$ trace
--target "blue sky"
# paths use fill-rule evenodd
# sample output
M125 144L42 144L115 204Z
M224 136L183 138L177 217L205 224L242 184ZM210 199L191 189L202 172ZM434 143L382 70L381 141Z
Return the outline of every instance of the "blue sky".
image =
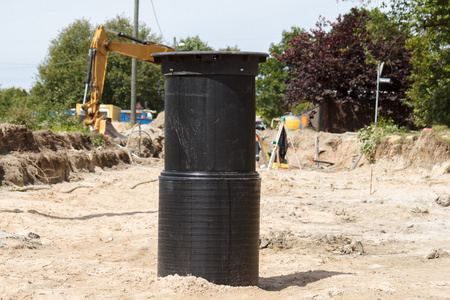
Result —
M297 26L308 30L314 27L320 15L330 20L335 20L339 14L345 14L353 7L359 5L359 1L313 0L235 0L222 1L202 0L152 0L161 29L160 33L154 14L151 0L139 0L139 21L144 23L158 35L162 33L165 40L171 45L174 37L178 39L198 35L201 40L216 49L237 45L243 51L268 52L270 43L280 43L282 31ZM37 71L37 66L44 61L47 54L50 41L56 38L61 30L78 19L86 18L94 25L101 25L107 20L119 15L132 19L134 15L134 0L15 0L0 0L0 30L1 34L0 57L0 88L18 87L28 89L34 84Z

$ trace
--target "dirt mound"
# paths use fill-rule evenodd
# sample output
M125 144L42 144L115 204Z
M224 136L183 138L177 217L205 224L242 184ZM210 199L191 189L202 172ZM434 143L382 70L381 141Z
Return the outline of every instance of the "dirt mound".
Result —
M425 172L435 172L441 174L450 172L450 145L441 139L429 133L422 132L420 135L413 135L401 137L396 135L390 136L382 142L378 143L374 156L375 164L388 170L411 169L415 168L423 170ZM331 170L334 166L338 165L343 169L347 169L353 166L358 155L361 143L357 141L357 133L334 134L322 132L318 132L308 129L302 130L288 131L288 138L289 148L287 154L288 161L290 165L297 166L297 156L302 167L315 169L320 167ZM272 141L276 140L277 130L270 130L259 131L259 136L264 140L267 150L271 151L273 147ZM357 167L368 164L368 162L364 156L359 161ZM267 164L266 160L261 159L259 163L260 166ZM323 164L315 163L313 160L332 163L330 164ZM294 145L296 152L293 151L292 144Z
M163 129L164 128L165 120L165 112L163 111L159 113L156 119L154 119L151 123L151 125L155 128Z
M40 149L48 149L54 151L64 150L68 149L81 150L92 150L92 145L89 136L78 133L67 133L57 134L51 131L47 130L40 130L32 133Z
M163 137L161 136L153 140L147 136L142 136L140 140L137 136L129 140L128 147L132 152L136 154L140 157L147 158L163 158L163 147L162 145ZM139 145L139 140L141 144Z
M117 131L120 133L121 133L131 128L131 123L115 121L111 121L112 125L115 129Z
M164 131L159 127L164 126L164 113L149 125L142 125L140 137L136 127L124 132L129 137L119 143L125 148L116 147L114 142L105 142L107 147L95 148L89 136L77 133L65 133L59 134L46 130L31 132L24 126L5 124L0 124L0 185L54 184L58 182L76 180L76 172L93 172L96 167L110 167L131 162L131 153L142 158L164 158ZM359 153L360 144L355 133L333 134L305 129L288 132L289 149L287 155L290 166L314 169L320 168L329 171L348 169L353 166ZM396 170L417 168L425 172L450 173L450 145L428 133L423 133L419 136L391 136L378 145L374 158L377 166L389 170ZM267 151L271 151L273 147L272 141L276 140L277 130L258 131L260 138L264 141ZM258 163L261 168L268 163L268 159L262 158ZM367 160L363 157L359 161L357 167L367 164ZM279 184L288 187L292 184L287 179ZM268 186L268 192L278 190L278 188Z
M39 147L31 131L30 131L24 126L13 125L7 124L2 124L0 127L0 154L6 154L12 151L38 151Z
M141 125L139 132L139 127L134 127L121 133L127 137L125 140L121 141L121 145L125 147L134 154L144 158L164 158L164 132L161 128L155 127L151 124Z
M34 132L29 131L25 126L21 125L1 124L0 127L0 154L6 154L9 152L32 152L41 151L42 149L46 149L56 151L64 149L87 150L91 150L92 146L88 136L77 133L70 133L56 134L53 132L47 130L43 130Z
M127 152L122 149L114 147L107 143L105 148L94 148L89 136L76 133L64 133L60 134L49 131L41 131L31 132L25 126L6 124L0 124L0 185L14 185L21 186L29 184L51 184L63 181L70 181L77 178L74 173L83 171L92 172L98 167L112 167L120 164L130 162Z
M396 136L391 136L378 144L374 157L377 164L388 169L400 170L403 169L420 169L426 171L436 172L441 174L450 172L450 145L429 133L422 132L419 136L408 136L404 137Z
M288 140L289 146L287 154L287 158L290 165L294 166L298 166L297 157L303 169L304 168L316 168L319 166L313 160L328 162L335 164L339 163L347 167L351 166L358 153L358 149L361 145L357 140L357 135L353 133L336 134L321 132L317 132L310 129L300 130L288 131ZM256 131L265 144L267 151L271 151L273 147L273 142L277 136L277 130L270 129L262 131ZM366 159L362 159L357 166L360 166L367 163ZM262 158L258 164L265 165L268 163ZM316 140L317 142L317 155L316 154Z

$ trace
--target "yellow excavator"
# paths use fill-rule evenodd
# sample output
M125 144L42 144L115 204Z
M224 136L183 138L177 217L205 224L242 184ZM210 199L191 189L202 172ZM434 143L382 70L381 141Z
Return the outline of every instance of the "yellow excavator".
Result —
M91 44L89 54L88 70L85 82L86 84L82 108L86 116L86 123L90 126L91 130L104 134L107 130L107 120L100 112L100 108L108 58L108 53L113 52L140 60L155 63L154 59L150 54L161 52L171 52L175 50L167 46L157 44L141 40L132 36L106 28L103 26L98 26ZM137 43L128 43L119 41L109 40L106 35L106 31L112 33L120 37L126 38ZM86 99L89 87L90 89L90 101L86 103Z

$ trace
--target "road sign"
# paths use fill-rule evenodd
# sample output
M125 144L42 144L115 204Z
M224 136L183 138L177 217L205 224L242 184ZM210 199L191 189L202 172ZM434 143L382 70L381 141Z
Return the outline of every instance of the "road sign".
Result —
M389 78L379 78L379 82L382 83L389 83L387 84L391 83L391 79Z

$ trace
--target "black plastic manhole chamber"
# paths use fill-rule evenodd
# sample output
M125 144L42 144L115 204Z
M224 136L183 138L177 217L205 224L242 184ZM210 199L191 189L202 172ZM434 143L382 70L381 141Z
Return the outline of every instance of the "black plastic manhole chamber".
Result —
M156 62L161 63L165 83L165 167L159 178L158 277L177 274L183 276L194 275L218 284L235 285L258 285L260 196L260 176L255 170L255 77L258 73L258 64L265 61L267 54L248 52L173 52L152 54Z

